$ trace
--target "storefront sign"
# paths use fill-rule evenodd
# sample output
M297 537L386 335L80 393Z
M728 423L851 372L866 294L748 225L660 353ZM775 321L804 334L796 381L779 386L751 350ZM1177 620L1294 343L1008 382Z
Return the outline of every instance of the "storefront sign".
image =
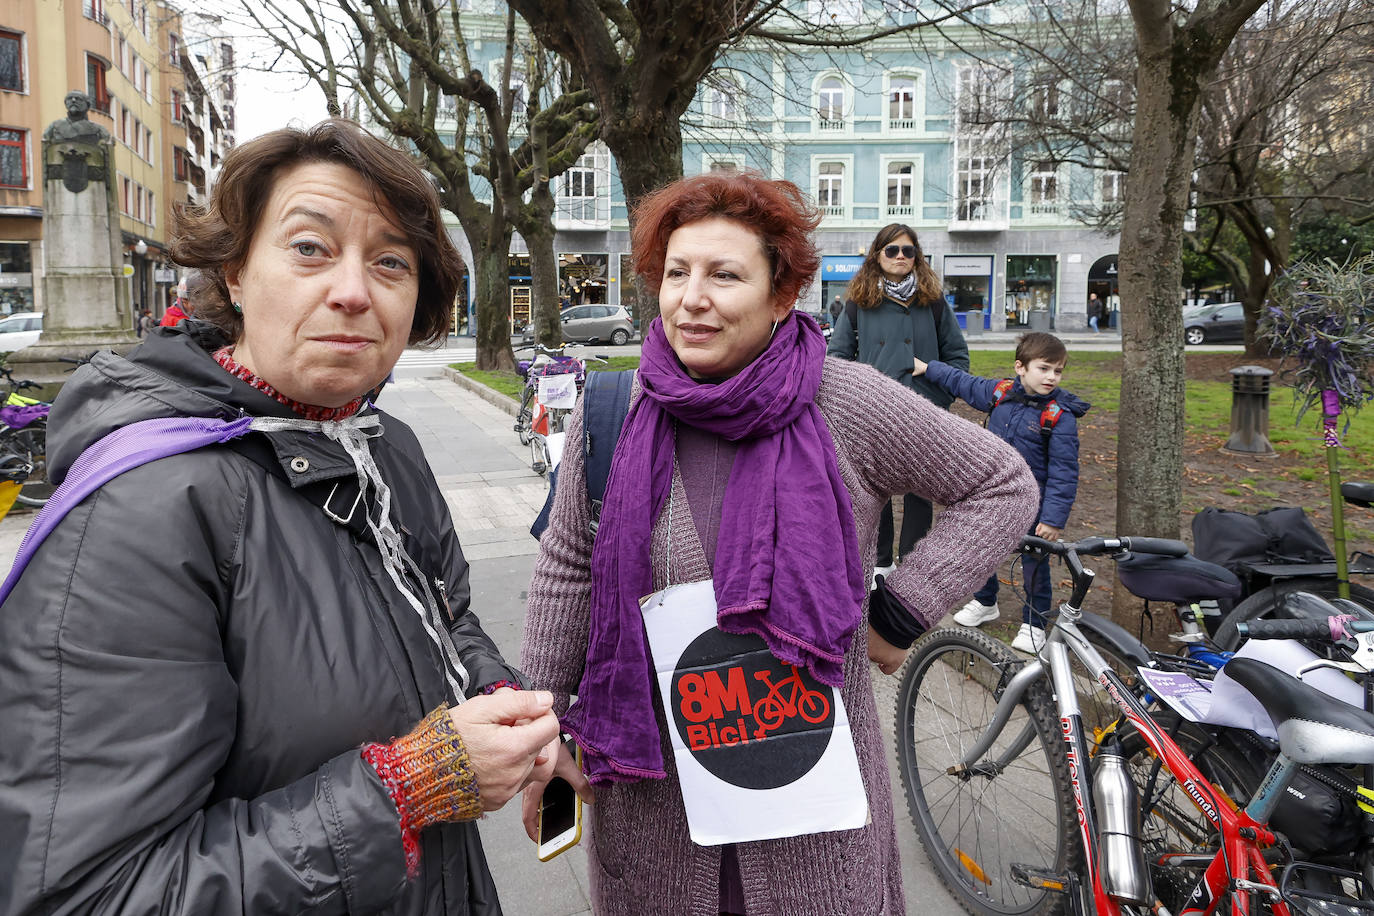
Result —
M154 272L154 279L156 283L162 283L171 284L177 282L175 270L171 269L157 268Z
M837 281L848 282L863 264L864 256L827 256L822 258L822 282Z
M946 256L944 260L944 268L943 272L945 276L967 276L986 277L992 274L992 256Z

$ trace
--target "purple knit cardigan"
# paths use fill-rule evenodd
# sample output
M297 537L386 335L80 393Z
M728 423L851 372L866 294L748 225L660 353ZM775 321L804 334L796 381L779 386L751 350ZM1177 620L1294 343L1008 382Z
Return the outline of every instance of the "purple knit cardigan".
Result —
M890 588L929 625L985 581L1017 544L1038 509L1038 487L1024 462L1009 445L984 430L945 411L865 365L828 358L817 400L835 440L840 471L850 492L868 576L871 571L879 512L891 496L912 491L946 507L930 532L887 580ZM749 916L794 916L798 914L905 914L889 779L867 661L865 605L864 622L845 659L843 692L871 811L871 823L862 829L737 845L739 864ZM662 712L657 710L668 779L601 785L589 814L588 852L594 911L601 916L717 915L720 850L691 843ZM565 451L556 500L531 581L522 657L533 687L554 691L560 713L579 684L587 647L591 554L583 456L578 448ZM681 584L711 575L678 472L672 483L672 580ZM669 525L665 514L655 525L652 549L655 589L663 588ZM582 441L580 405L569 423L568 441Z

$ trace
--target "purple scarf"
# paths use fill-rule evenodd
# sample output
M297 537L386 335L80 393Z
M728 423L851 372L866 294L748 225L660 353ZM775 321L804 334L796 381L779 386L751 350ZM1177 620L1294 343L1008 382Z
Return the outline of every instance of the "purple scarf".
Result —
M813 319L796 313L777 328L768 348L738 375L713 385L692 380L669 347L660 319L655 319L643 344L639 378L643 393L630 410L616 449L593 552L589 645L577 699L562 722L583 748L586 772L593 782L665 777L653 700L653 668L638 600L654 591L649 548L654 523L667 501L674 465L674 421L680 421L740 444L724 494L713 579L721 631L758 634L778 660L808 668L819 681L838 687L843 683L843 659L861 619L864 585L851 503L838 469L833 440L815 399L821 379L826 342ZM843 564L826 562L843 555Z

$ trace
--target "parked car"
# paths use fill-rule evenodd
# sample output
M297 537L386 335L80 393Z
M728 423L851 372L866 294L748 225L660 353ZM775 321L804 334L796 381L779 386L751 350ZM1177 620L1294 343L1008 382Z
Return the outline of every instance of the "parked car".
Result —
M565 340L579 342L607 342L617 346L623 345L634 337L635 326L627 310L623 306L601 305L580 305L567 308L561 312L562 333Z
M1244 342L1245 318L1242 303L1232 302L1212 305L1184 315L1184 334L1185 342L1190 345L1198 345L1203 343Z
M36 343L41 333L43 324L43 314L38 312L16 312L0 320L0 352L14 352Z

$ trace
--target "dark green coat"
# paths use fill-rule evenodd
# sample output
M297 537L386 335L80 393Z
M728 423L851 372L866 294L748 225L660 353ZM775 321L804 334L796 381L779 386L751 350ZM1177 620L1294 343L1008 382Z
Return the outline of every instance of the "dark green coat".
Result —
M886 297L878 306L872 309L851 309L848 304L835 323L827 350L828 355L865 363L912 389L940 407L947 407L954 401L952 396L923 377L913 376L913 358L918 357L926 362L938 360L967 371L969 367L968 348L956 318L950 309L941 303L933 307L917 303L908 307ZM854 310L859 320L857 330L848 316Z

